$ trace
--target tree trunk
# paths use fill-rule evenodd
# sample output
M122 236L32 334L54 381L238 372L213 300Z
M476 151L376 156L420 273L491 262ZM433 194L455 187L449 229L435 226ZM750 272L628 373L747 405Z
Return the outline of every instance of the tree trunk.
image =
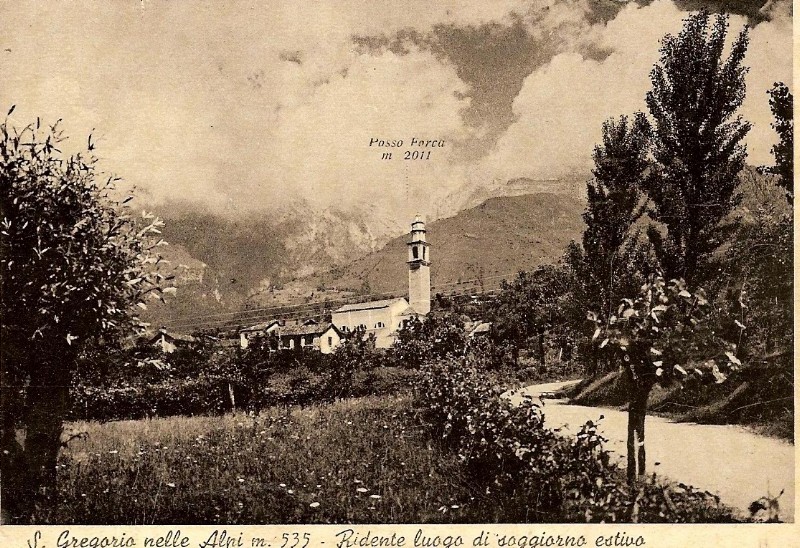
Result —
M232 411L235 415L236 409L236 405L234 392L232 384L229 382L227 383L228 393L229 397Z
M22 505L22 519L27 521L35 518L36 506L53 497L56 487L56 470L58 453L61 447L61 438L63 423L68 407L69 387L63 380L47 382L43 380L28 387L26 400L28 410L25 420L24 465L24 481L20 495L25 499Z
M24 449L17 440L17 427L21 419L21 400L16 392L18 388L4 367L0 373L0 408L2 433L0 433L0 480L2 484L2 490L0 494L0 510L2 510L2 524L15 523L16 517L24 513L20 507L25 498L21 493L24 479Z
M539 332L537 341L538 345L538 352L540 356L541 365L545 366L545 359L544 332Z
M20 370L28 372L27 379L2 379L10 384L27 385L12 387L12 391L3 394L3 430L2 449L11 451L9 455L3 454L2 514L13 523L31 523L37 521L37 509L45 506L55 497L57 457L62 445L61 438L63 423L69 408L70 371L76 357L76 349L65 345L41 343L27 349L27 355L18 357ZM24 431L24 438L17 442L17 429Z
M627 437L627 481L630 486L634 486L636 483L636 446L637 448L636 431L637 419L635 410L633 405L629 403L628 414Z
M774 350L773 337L773 333L772 324L773 326L772 318L768 316L766 323L765 346L765 350L766 354L770 354Z
M630 486L636 485L637 481L643 479L646 473L645 424L648 398L651 386L634 386L631 389L629 401L628 416L627 461L627 480Z
M646 398L645 396L644 405L637 413L637 424L636 424L638 448L638 479L642 480L646 473L646 457L645 434L646 404Z

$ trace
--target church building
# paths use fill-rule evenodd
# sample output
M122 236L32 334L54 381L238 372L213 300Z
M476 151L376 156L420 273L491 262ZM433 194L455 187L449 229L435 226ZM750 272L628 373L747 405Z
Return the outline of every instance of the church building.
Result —
M377 348L388 348L393 344L398 330L413 317L423 317L429 313L431 297L430 266L430 245L426 240L426 229L421 217L417 215L411 226L411 233L408 245L408 299L398 298L344 305L332 313L332 324L344 333L351 332L360 327L365 329L367 334L375 334Z

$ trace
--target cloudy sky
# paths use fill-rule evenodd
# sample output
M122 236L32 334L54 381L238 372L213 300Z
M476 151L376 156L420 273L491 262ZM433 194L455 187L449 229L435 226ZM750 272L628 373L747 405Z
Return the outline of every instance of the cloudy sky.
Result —
M64 118L63 127L77 146L92 129L105 167L139 188L146 201L166 207L180 203L231 216L260 213L302 197L318 207L364 205L403 215L418 210L431 214L439 199L463 185L517 177L549 178L590 168L590 156L604 119L644 108L649 69L658 58L659 38L679 31L687 10L703 4L700 0L629 2L623 0L387 1L180 2L119 0L114 2L0 2L4 32L0 37L0 108L18 105L12 117L17 123ZM747 22L754 26L746 62L751 67L743 115L755 124L748 140L750 164L769 163L773 138L766 92L773 82L792 80L790 1L749 2L717 0L716 5L748 6L731 18L732 35ZM381 150L368 146L371 139L445 139L446 147L433 150L429 161L418 161L380 160Z

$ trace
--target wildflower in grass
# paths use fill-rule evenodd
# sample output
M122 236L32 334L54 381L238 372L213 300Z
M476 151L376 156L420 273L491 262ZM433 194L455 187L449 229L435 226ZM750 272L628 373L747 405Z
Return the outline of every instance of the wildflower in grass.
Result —
M285 483L281 483L280 482L279 487L284 488L286 487L286 484Z
M381 499L381 496L376 494L370 495L370 498L373 499L377 500Z
M316 508L320 506L320 503L318 502L312 502L309 506L312 508Z
M240 483L244 483L245 481L246 480L242 478L238 478L237 481Z
M362 493L366 493L368 491L367 489L363 487L360 487L356 489L357 492Z
M294 494L294 490L290 489L286 491L288 492L286 493L290 494Z
M175 483L169 482L171 483L167 483L166 485L171 488L175 488L176 487Z
M118 450L112 450L108 452L110 453L108 454L118 454Z

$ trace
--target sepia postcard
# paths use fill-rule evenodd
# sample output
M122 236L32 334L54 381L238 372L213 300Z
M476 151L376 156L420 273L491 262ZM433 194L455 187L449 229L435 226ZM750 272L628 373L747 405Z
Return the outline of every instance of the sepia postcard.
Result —
M796 527L793 100L793 3L789 0L308 0L302 1L2 0L0 15L0 545L12 548L215 548L800 546Z

